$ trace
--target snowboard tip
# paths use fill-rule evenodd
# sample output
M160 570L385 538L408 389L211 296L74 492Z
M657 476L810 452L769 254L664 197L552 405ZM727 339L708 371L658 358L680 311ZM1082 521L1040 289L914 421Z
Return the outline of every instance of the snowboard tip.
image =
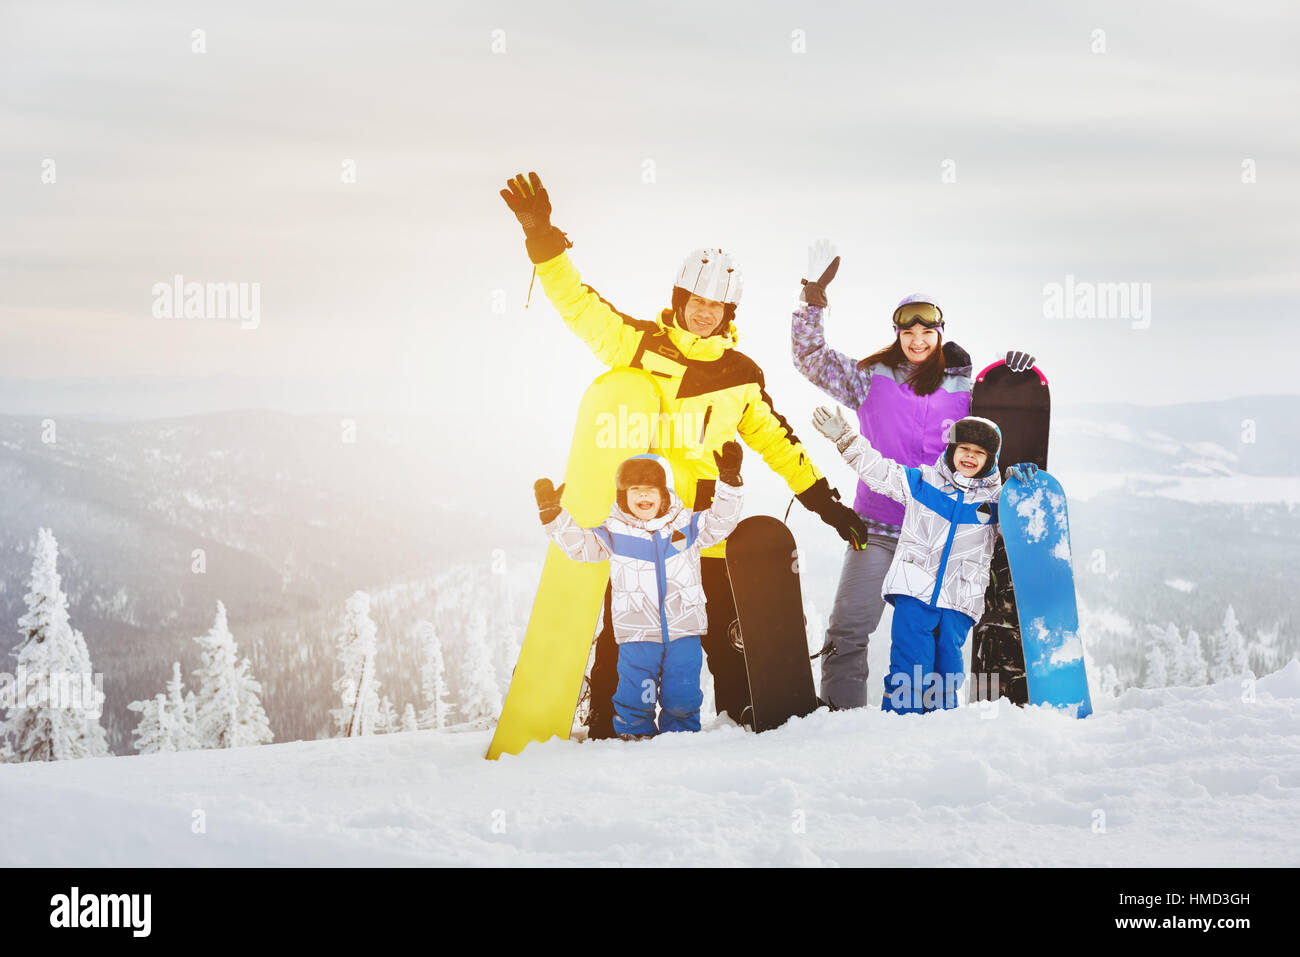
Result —
M1006 365L1005 360L999 360L992 363L980 371L976 377L975 382L983 382L987 374L994 369ZM1030 369L1037 374L1041 385L1045 386L1049 385L1047 377L1036 364Z

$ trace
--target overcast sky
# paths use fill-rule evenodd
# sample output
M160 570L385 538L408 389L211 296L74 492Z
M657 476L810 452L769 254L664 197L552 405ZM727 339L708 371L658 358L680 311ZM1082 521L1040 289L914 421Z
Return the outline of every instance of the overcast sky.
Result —
M801 417L821 398L789 365L789 317L812 239L830 237L844 256L827 329L833 346L861 355L887 343L893 303L918 288L941 300L952 337L982 366L1011 346L1034 351L1052 380L1057 406L1099 398L1152 403L1295 391L1300 248L1300 10L1294 3L608 3L16 3L0 2L0 324L0 379L183 377L233 376L275 385L284 405L332 410L343 403L426 410L468 405L527 424L572 414L574 399L600 368L561 324L538 288L524 312L530 272L519 227L496 193L511 173L535 168L543 176L583 277L623 311L648 318L667 302L675 266L692 247L720 244L738 257L747 282L738 317L744 349L765 367L773 395ZM260 322L154 317L152 287L179 274L188 281L259 283ZM1150 284L1150 317L1045 317L1044 286L1074 282ZM342 182L345 161L355 162L356 183Z

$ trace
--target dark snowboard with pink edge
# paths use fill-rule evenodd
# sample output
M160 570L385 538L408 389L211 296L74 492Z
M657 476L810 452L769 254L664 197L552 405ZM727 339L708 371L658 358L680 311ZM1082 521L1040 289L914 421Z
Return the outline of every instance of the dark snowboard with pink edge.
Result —
M1029 697L1019 619L1004 540L999 533L991 560L989 583L986 590L984 613L973 629L970 694L972 700L991 700L1001 697L1020 707L1028 703ZM1036 367L1016 373L1000 360L980 371L973 386L970 413L996 422L1002 434L1001 462L1008 465L1030 462L1046 470L1050 423L1050 390L1046 376Z

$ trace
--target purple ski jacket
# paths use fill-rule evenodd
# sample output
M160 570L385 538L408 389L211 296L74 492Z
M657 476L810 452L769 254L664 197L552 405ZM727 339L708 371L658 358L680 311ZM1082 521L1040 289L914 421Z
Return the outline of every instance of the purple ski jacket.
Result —
M882 363L860 370L857 360L828 346L824 338L822 307L801 303L793 314L791 331L793 363L798 371L835 401L857 412L861 433L878 453L908 468L932 464L946 448L945 433L949 424L969 414L972 382L970 365L948 368L939 388L928 396L917 396L905 381L915 367L906 362L895 371ZM853 508L866 519L870 532L897 538L903 521L904 505L872 490L859 480Z

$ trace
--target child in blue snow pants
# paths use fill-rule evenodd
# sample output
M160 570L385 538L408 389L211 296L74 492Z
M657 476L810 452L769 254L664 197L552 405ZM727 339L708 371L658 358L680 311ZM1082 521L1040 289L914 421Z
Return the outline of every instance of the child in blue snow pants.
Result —
M699 511L686 508L673 491L671 466L655 453L640 453L621 462L615 476L615 500L605 521L595 528L581 527L561 505L561 492L547 479L539 479L534 489L544 530L571 560L610 563L609 618L618 648L618 684L613 699L613 731L622 739L650 738L659 732L700 731L702 635L708 632L708 610L701 572L700 551L723 541L738 524L742 510L741 447L731 439L713 453L718 475L711 503ZM656 725L656 703L662 712Z
M947 425L946 447L933 466L907 467L884 456L853 429L837 408L821 407L814 412L814 426L833 442L869 489L902 502L904 513L897 546L880 587L884 599L893 605L889 672L885 679L882 711L922 714L956 707L965 676L961 648L976 619L982 614L991 558L996 540L1001 481L997 466L1002 434L995 421L970 415ZM1023 462L1008 470L1014 475L1037 466Z
M613 700L615 712L614 726L617 734L633 736L653 735L659 732L700 731L700 710L703 699L700 683L702 648L699 635L674 638L669 643L637 641L624 643L618 647L618 685ZM658 726L655 719L656 701L661 709Z
M898 713L924 713L958 706L957 691L965 680L962 650L967 634L975 623L971 617L951 609L935 607L908 595L897 594L890 597L894 607L891 634L890 669L886 676L882 710Z

